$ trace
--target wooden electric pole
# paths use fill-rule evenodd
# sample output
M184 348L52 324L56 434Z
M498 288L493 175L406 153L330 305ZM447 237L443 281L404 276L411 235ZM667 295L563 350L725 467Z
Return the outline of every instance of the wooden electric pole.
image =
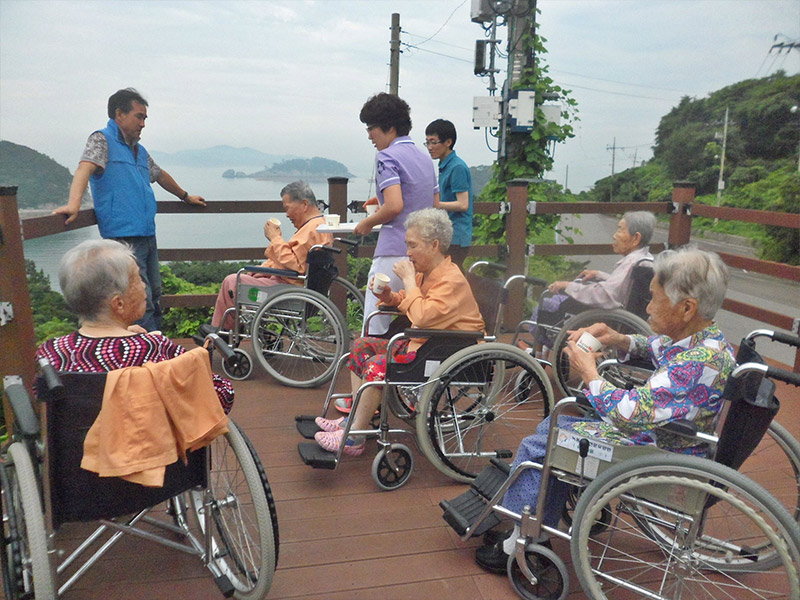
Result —
M390 69L389 94L398 95L399 91L399 67L400 45L400 16L398 12L391 15L391 30L390 53Z

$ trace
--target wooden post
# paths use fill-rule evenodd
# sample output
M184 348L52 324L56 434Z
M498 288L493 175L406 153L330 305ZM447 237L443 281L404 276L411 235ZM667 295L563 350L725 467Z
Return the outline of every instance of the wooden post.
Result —
M508 247L507 275L527 274L526 256L527 210L529 180L520 179L507 181L507 196L511 211L506 216L506 239ZM523 318L525 288L521 285L516 285L510 291L509 302L503 318L506 329L513 329Z
M34 355L36 349L31 304L24 261L23 244L16 194L17 187L0 187L0 311L10 307L14 316L0 318L0 336L0 379L10 375L21 376L30 394L35 373ZM3 394L3 406L7 428L11 430L10 408Z
M347 222L347 195L348 178L344 177L329 177L328 182L329 214L339 214L341 222ZM346 290L340 286L332 286L330 295L333 302L339 309L342 314L346 316ZM347 246L343 246L342 253L336 255L335 262L340 277L347 279L348 270L347 265Z
M691 182L675 182L672 197L674 208L671 218L668 236L668 246L671 248L676 248L689 243L691 236L691 204L695 197L695 184Z

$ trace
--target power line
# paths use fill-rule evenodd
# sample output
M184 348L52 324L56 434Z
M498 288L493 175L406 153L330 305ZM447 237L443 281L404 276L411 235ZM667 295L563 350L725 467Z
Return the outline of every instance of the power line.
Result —
M460 7L465 4L467 0L463 0L451 13L441 26L437 29L435 33L428 38L419 43L420 45L425 43L433 39L437 35L441 32L441 31L454 15Z

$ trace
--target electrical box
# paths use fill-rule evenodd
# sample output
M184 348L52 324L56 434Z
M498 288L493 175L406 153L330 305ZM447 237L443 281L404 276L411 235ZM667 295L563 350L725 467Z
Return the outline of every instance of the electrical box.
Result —
M496 15L490 4L490 0L472 0L471 7L471 21L475 23L491 23L494 19Z
M509 124L512 132L524 132L531 131L534 125L535 107L535 90L516 90L510 97L508 106Z
M555 123L556 125L560 125L561 115L561 106L557 104L546 104L539 106L543 112L547 123Z
M487 127L498 127L501 117L500 98L497 96L483 96L479 97L474 97L473 104L473 127L476 129Z

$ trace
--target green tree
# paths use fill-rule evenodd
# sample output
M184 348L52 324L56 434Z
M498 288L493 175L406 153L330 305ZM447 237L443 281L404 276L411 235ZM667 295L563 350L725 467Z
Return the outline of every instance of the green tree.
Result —
M33 311L34 330L37 343L40 343L48 339L69 333L78 328L78 322L76 318L71 312L61 294L52 290L49 277L41 270L37 269L33 261L25 260L26 272L29 289L31 304Z

